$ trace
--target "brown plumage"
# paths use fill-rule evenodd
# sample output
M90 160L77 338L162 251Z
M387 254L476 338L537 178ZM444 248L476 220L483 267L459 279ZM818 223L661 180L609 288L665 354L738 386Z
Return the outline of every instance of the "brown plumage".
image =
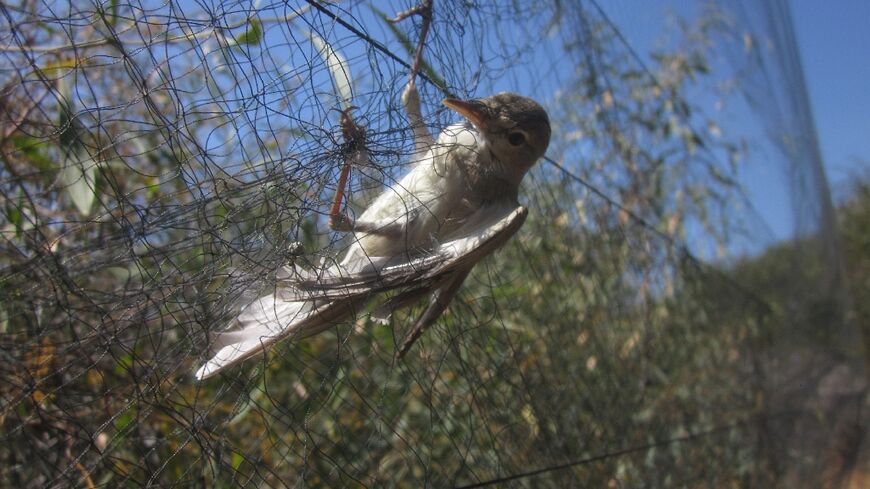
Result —
M551 133L548 115L536 101L508 92L485 98L465 101L446 98L443 104L464 116L467 121L444 128L436 142L418 123L414 127L417 163L397 184L387 189L356 219L341 215L331 221L334 230L353 232L356 240L338 265L310 272L288 268L281 271L276 292L258 299L241 310L232 330L212 336L213 357L195 373L198 379L206 378L261 351L283 339L308 337L347 319L377 292L396 289L400 292L378 308L377 315L385 319L396 308L411 305L431 294L430 304L399 347L398 356L402 356L425 329L434 322L447 307L473 266L508 240L523 223L528 211L517 203L518 186L529 169L546 151ZM410 82L402 98L412 124L422 120L417 92Z

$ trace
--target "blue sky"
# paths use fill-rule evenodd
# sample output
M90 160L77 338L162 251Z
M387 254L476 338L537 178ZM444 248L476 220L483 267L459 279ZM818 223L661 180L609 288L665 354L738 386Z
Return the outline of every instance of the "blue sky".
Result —
M822 2L815 0L791 0L792 13L806 79L828 177L837 196L839 187L860 167L859 161L870 168L870 75L870 0L843 0L836 2Z
M863 168L870 170L870 84L870 0L844 0L837 2L821 2L817 0L787 0L790 6L809 97L827 176L834 197L844 196L848 181ZM768 244L792 237L799 226L793 205L800 205L801 195L792 191L786 180L787 172L772 163L775 154L755 151L747 164L742 167L740 180L747 192L757 217L751 226L757 231L736 246L735 251L757 252ZM650 3L647 9L639 9L637 0L614 0L599 3L621 28L628 41L640 52L646 55L657 40L667 35L667 13L675 13L684 18L693 18L702 3L683 0L666 0ZM741 128L753 135L764 129L756 125L757 114L729 126L732 130ZM720 2L726 8L734 4L747 8L753 2ZM752 112L744 112L741 117L747 117Z

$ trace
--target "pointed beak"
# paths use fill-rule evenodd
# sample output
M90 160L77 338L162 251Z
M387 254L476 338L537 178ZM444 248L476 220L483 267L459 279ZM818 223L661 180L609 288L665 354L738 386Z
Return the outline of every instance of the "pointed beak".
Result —
M447 98L441 102L447 107L453 110L461 115L471 122L476 127L483 132L487 127L487 106L480 101L475 99L467 100L463 100Z

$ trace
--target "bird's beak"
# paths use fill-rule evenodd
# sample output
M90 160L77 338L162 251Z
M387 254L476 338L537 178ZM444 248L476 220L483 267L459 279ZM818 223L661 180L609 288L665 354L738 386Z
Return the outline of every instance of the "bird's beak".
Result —
M481 131L485 130L487 125L487 106L480 101L474 99L466 100L447 98L441 102L447 107L462 115Z

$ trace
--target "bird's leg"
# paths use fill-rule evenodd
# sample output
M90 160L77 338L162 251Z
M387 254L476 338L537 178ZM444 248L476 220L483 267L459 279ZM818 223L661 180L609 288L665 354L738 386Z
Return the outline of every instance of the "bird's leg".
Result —
M349 107L341 112L341 129L345 142L343 146L343 152L345 160L340 176L329 217L329 225L332 230L340 232L360 232L381 235L389 237L399 237L404 232L406 225L404 220L392 219L386 219L375 221L359 221L352 218L342 211L341 207L351 166L355 165L360 166L369 164L368 153L365 142L365 129L355 123L349 113L354 107Z
M426 126L422 116L419 95L413 78L409 80L402 94L402 101L410 123L413 132L414 142L414 161L420 161L425 155L428 150L435 144L435 140Z
M338 182L335 196L329 216L329 226L333 231L344 232L359 232L397 238L403 235L406 228L407 219L385 219L373 221L358 221L348 216L341 208L351 167L355 165L360 167L370 163L365 141L365 129L354 122L350 114L352 106L341 111L341 117L340 122L342 134L345 142L342 149L345 159Z
M396 358L401 361L416 341L437 319L447 308L458 291L468 274L470 270L464 270L459 272L435 292L435 297L424 312L422 316L416 321L411 329L406 335L399 349L396 354Z
M398 238L402 236L406 228L405 219L385 219L373 221L364 221L356 220L348 216L344 213L339 212L337 215L330 215L330 228L335 231L346 232L365 233L394 238Z
M406 11L400 13L394 18L389 21L396 23L414 15L419 15L422 19L420 38L415 55L414 62L411 69L410 79L410 83L413 83L417 73L419 71L422 61L422 54L432 17L433 0L422 0L420 4Z
M421 16L422 21L420 37L408 81L401 97L403 104L413 131L415 144L415 159L420 160L434 143L434 139L426 127L422 117L420 102L415 80L422 63L422 55L432 17L432 0L422 0L421 4L413 8L398 14L391 22L395 23L415 15Z
M345 163L342 169L330 214L330 228L336 231L351 232L365 232L391 236L402 234L406 224L399 221L389 223L377 222L361 222L353 220L340 210L352 162L367 162L368 154L365 145L365 130L353 122L350 112L353 106L341 111L341 127L345 142ZM414 134L415 159L421 159L435 142L424 123L421 111L419 96L416 86L415 79L422 63L422 54L432 17L432 0L422 0L418 6L398 14L391 22L399 22L413 15L420 15L422 19L420 38L417 48L408 83L402 94L402 100Z
M368 163L368 154L365 144L365 129L354 122L350 114L351 110L356 107L351 106L341 111L340 121L341 129L344 140L342 151L345 157L330 214L330 227L335 230L340 231L346 230L348 218L341 210L341 206L345 191L352 163L363 164Z

